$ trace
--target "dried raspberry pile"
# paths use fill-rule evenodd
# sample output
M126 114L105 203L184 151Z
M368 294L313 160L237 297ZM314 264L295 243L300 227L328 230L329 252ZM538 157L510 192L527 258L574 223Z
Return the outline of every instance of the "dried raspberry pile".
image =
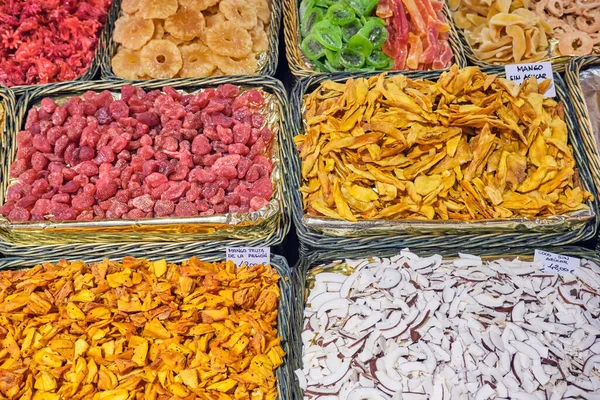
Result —
M0 83L9 86L45 83L72 80L83 74L89 66L94 56L98 41L98 37L106 20L107 12L112 0L9 0L0 2Z
M241 93L237 86L227 84L192 95L180 93L170 87L146 93L143 89L126 86L122 87L120 100L115 100L110 92L87 92L81 97L73 97L60 107L50 98L43 99L40 106L29 111L25 128L17 136L17 158L11 166L10 174L19 181L8 188L4 206L0 207L0 213L12 221L127 219L174 216L192 216L254 211L264 207L269 201L273 192L271 178L272 164L269 158L274 134L266 126L265 117L257 110L264 102L263 93L255 89Z

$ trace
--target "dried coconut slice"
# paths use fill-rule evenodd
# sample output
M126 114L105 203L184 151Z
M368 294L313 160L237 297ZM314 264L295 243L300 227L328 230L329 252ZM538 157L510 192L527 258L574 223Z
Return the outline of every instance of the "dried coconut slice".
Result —
M121 9L125 12L129 14L133 14L138 11L140 3L140 0L122 0L121 7Z
M225 17L228 20L247 30L253 29L257 23L257 14L251 4L245 0L222 0L219 4L219 10Z
M141 0L140 7L139 7L142 17L146 19L166 19L177 12L178 6L177 0Z
M141 50L141 60L147 74L153 78L157 79L172 78L179 72L183 64L180 50L175 44L167 40L152 40Z
M211 50L218 55L237 58L242 58L247 56L252 51L252 39L249 33L244 29L235 23L228 21L226 21L212 27L206 31L206 43Z
M249 75L256 74L257 70L257 61L254 55L250 55L246 57L242 58L234 58L212 54L213 60L217 67L226 75Z
M180 0L179 2L183 7L187 7L194 10L203 11L208 9L209 8L218 4L220 0Z
M119 43L131 50L139 50L152 38L155 29L153 21L144 19L136 16L128 16L126 15L119 18L115 23L115 27L113 35L115 42Z
M112 69L116 76L130 80L134 80L141 79L145 73L145 70L140 58L140 52L138 51L130 50L124 47L120 47L116 54L112 59L111 63Z
M210 49L206 46L200 43L196 43L188 46L184 46L180 48L183 61L183 65L180 74L181 77L186 78L203 77L210 76L216 67L212 57Z

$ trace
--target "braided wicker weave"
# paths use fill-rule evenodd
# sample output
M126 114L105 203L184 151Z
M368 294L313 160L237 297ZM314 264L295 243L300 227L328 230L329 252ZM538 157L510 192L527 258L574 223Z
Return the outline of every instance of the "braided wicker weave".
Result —
M4 122L0 123L0 165L4 165L3 153L1 149L8 147L8 139L11 131L13 131L15 114L16 102L14 92L10 89L0 85L0 104L4 110ZM0 170L0 182L4 182L4 176L2 170Z
M106 22L98 38L98 44L94 55L87 70L83 74L72 81L67 81L69 82L90 81L94 79L100 69L107 48L107 44L105 41L105 37L112 31L112 27L114 24L113 16L118 9L117 1L113 1L109 9ZM61 82L57 82L55 83L33 85L23 85L10 87L17 96L23 95L27 91L29 91L51 87Z
M336 260L369 258L367 257L390 257L396 255L401 251L402 247L379 250L353 251L341 250L322 252L314 252L302 257L292 271L293 279L293 315L290 328L291 336L290 343L292 363L291 367L292 371L302 368L302 358L303 352L301 335L304 328L303 316L308 290L306 283L307 276L314 267L330 263ZM533 257L534 249L497 248L485 251L474 249L467 252L489 259L524 257ZM548 251L574 257L588 259L600 264L600 257L596 252L580 247L549 248ZM303 400L303 393L295 374L291 373L291 384L292 400ZM446 250L442 251L429 250L425 251L414 251L420 256L429 256L436 253L446 257L456 256L458 250Z
M299 13L298 8L300 0L290 0L283 3L284 27L284 36L286 48L286 55L290 69L293 75L298 78L322 73L313 70L310 66L309 62L304 56L300 47L301 41ZM454 55L454 62L462 67L467 65L466 59L463 49L463 43L460 39L453 23L450 23L449 41ZM451 21L450 13L446 5L444 7L444 14L447 21Z
M290 392L292 383L291 374L290 326L292 322L292 288L291 271L285 258L277 255L271 255L271 265L280 276L279 285L281 295L279 303L277 327L279 335L282 339L281 345L286 354L283 365L276 370L278 394L280 400L288 400L292 396ZM170 257L155 255L150 256L141 252L127 254L139 258L146 258L150 260L167 259L168 262L181 262L195 255L202 260L212 262L225 260L225 255L221 252L207 252L202 250ZM17 270L29 268L45 262L58 262L58 257L47 257L30 259L18 258L10 258L0 259L0 270L9 269ZM88 256L94 252L81 256L86 262L102 261L103 257L94 256ZM120 259L124 256L108 254L106 256L116 260ZM68 256L68 259L73 260L79 257Z
M266 62L262 63L262 67L257 71L257 75L263 75L274 76L277 68L279 57L279 39L281 22L282 4L282 0L269 0L271 11L271 22L269 26L269 31L267 35L269 40L269 48L262 57L266 57ZM113 73L111 63L113 57L116 53L119 46L113 39L114 24L121 14L121 0L115 0L115 7L111 8L111 14L107 28L103 33L103 41L105 44L105 49L102 53L102 58L99 62L101 69L101 74L103 79L110 79L123 80Z
M0 252L8 256L32 257L65 256L84 256L92 251L99 255L125 256L136 250L149 254L165 256L193 253L200 245L214 251L230 246L273 246L281 243L289 230L290 224L289 210L283 176L288 174L289 163L282 161L290 157L283 145L283 133L289 130L289 120L286 93L281 83L273 78L262 76L249 77L219 77L202 79L172 80L139 82L134 85L148 89L157 89L168 86L190 92L227 83L247 88L259 88L270 94L272 99L272 112L277 114L279 120L274 122L278 140L274 150L278 163L279 173L275 175L273 199L278 206L277 212L261 220L236 225L208 224L186 218L150 219L127 222L123 221L98 221L94 222L74 221L66 225L58 223L40 228L20 226L18 231L7 228L4 218L4 228L0 227ZM45 97L61 98L67 96L80 95L88 90L116 90L128 83L124 81L99 81L95 82L73 82L58 84L26 93L20 101L12 127L3 140L7 143L0 152L3 161L0 167L2 176L8 177L10 164L14 159L16 152L16 139L17 127L22 128L26 114L30 107ZM8 178L0 184L0 203L4 200L8 183ZM171 228L165 229L165 223L170 224Z
M468 223L474 233L443 234L439 232L431 234L417 234L408 229L401 234L385 235L374 232L364 232L344 236L330 236L310 230L304 222L304 211L302 201L302 195L299 190L301 186L301 162L298 152L294 149L293 136L300 134L304 131L303 112L303 98L322 82L329 79L338 82L345 82L352 75L317 75L300 79L297 83L291 96L293 130L283 137L288 154L292 154L290 172L286 177L289 181L293 217L300 242L300 252L304 254L312 250L331 250L344 249L353 250L398 247L402 246L422 248L453 248L457 246L466 248L499 247L508 245L533 246L538 244L551 245L564 245L592 238L596 232L596 219L569 231L555 232L538 232L523 230L492 232L488 231L477 233L477 223ZM579 138L580 134L579 123L572 111L574 107L563 80L559 75L555 74L557 97L564 102L566 123L569 131L569 140L572 145L583 188L595 195L596 191L589 168L588 160L598 158L598 150L583 145ZM405 73L408 77L435 80L440 76L441 72ZM485 73L504 75L504 70L496 67L484 69ZM597 200L588 205L598 217ZM352 78L373 76L369 74L353 74Z

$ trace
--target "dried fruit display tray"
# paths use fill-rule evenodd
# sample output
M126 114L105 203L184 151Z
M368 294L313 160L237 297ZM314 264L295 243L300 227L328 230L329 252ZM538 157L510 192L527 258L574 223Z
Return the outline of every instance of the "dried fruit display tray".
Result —
M117 1L114 1L111 5L109 9L106 22L98 38L98 44L94 55L87 70L80 76L69 82L90 81L94 79L99 71L102 63L107 46L105 38L109 33L114 22L112 18L118 8ZM35 90L41 88L49 88L59 83L48 83L50 84L24 85L10 87L16 95L19 96L23 94L27 91Z
M429 390L446 392L432 398L449 398L449 390L466 391L464 383L481 373L484 377L468 397L473 399L478 390L493 392L484 386L486 382L498 382L498 390L509 389L510 393L526 389L543 391L551 380L552 390L597 393L600 382L596 363L599 346L594 332L600 328L592 316L597 306L596 292L600 258L597 253L581 247L560 247L547 250L558 254L579 258L582 262L580 269L564 279L553 273L540 273L532 263L534 250L502 248L483 250L443 250L410 251L398 248L381 251L354 251L342 250L314 253L302 257L293 270L294 308L291 330L293 370L303 369L303 344L318 332L308 352L316 354L320 351L341 353L340 359L311 364L311 376L296 372L292 377L293 398L298 400L331 394L350 399L348 392L367 386L376 387L378 393L370 392L369 398L388 399L396 391L407 392L406 384L413 385L411 399L430 398L415 388L438 375ZM481 352L464 360L447 340L470 354L469 335L455 325L457 319L472 319L477 328L469 322L463 325L477 337L471 343L484 340ZM503 343L525 342L537 349L529 353L530 347L517 345L516 353L527 352L533 359L526 365L506 357ZM590 331L576 340L588 339L578 347L572 347L573 327L566 328L563 318L571 318ZM544 330L546 336L540 341L542 329L531 326L539 316L527 310L532 301L536 311L549 311L549 324ZM568 358L569 368L567 380L574 384L560 383L566 376L561 374L556 352ZM444 373L465 361L465 374L460 373L460 383L453 380L455 375ZM491 369L473 367L496 348L497 354L485 362ZM336 366L343 370L350 360L348 375L331 366ZM364 364L367 369L354 376L350 370L361 369ZM521 296L512 296L517 281ZM309 379L311 385L305 393L301 388ZM328 292L313 292L317 285ZM488 309L494 316L483 317ZM511 263L516 258L526 263ZM574 312L564 312L574 306ZM391 373L396 379L388 380ZM492 265L486 263L501 260ZM585 387L577 387L585 381Z
M274 76L276 71L279 57L279 33L281 21L282 4L282 0L270 0L271 14L271 21L269 27L269 31L267 36L269 40L269 47L267 51L259 57L259 69L256 74L263 75ZM108 29L103 32L103 41L105 44L105 50L102 54L102 58L99 62L101 66L102 79L123 79L118 77L113 73L111 65L112 58L117 52L119 45L113 39L113 33L116 20L121 16L121 6L122 0L115 0L108 23Z
M294 155L291 159L291 173L286 176L292 189L292 213L303 253L312 249L335 249L344 248L353 249L382 248L402 246L425 248L445 248L459 246L467 248L490 247L499 247L511 243L521 246L532 246L536 244L553 245L564 245L592 238L596 234L596 218L577 219L551 227L532 220L529 227L523 226L523 222L509 222L501 226L494 222L495 227L487 226L486 221L461 223L444 226L445 221L438 225L433 220L431 229L422 230L425 226L419 227L420 223L415 224L408 221L391 229L376 221L359 221L361 224L352 224L345 221L329 220L328 226L316 226L311 228L304 213L302 195L299 190L302 181L300 153L295 149L292 138L304 131L303 112L303 97L325 81L344 82L351 77L371 77L371 74L316 75L299 79L291 95L293 132L285 136L285 145L289 147L287 151ZM580 132L579 123L572 111L573 106L563 79L555 72L557 98L565 104L565 120L569 135L568 139L573 149L583 188L595 195L596 191L588 165L588 159L598 156L596 150L584 146L579 139ZM441 72L419 73L405 73L406 77L437 80ZM481 70L485 73L504 76L504 70L499 68L488 68ZM598 217L598 208L597 201L587 203L594 215ZM387 75L391 76L401 73L395 72Z
M300 25L299 8L300 0L285 1L283 6L284 22L284 36L286 47L286 55L290 69L293 75L298 78L322 73L313 70L308 59L304 55L301 49L301 44L302 40L300 30ZM443 11L447 21L450 25L449 40L450 46L454 55L454 63L462 67L468 65L463 50L463 44L451 22L451 18L447 7L444 3Z
M591 123L590 117L582 91L580 80L580 75L581 71L589 67L600 67L600 56L575 57L570 61L565 72L565 77L568 89L569 96L573 102L575 114L580 126L580 141L588 156L589 167L591 171L591 176L597 188L600 188L600 158L598 155L598 144Z
M288 164L280 161L288 157L281 136L288 126L288 112L286 96L282 84L271 77L251 77L197 79L164 81L138 82L136 86L147 89L158 89L171 84L175 89L192 93L227 83L246 89L259 88L268 96L266 117L274 134L273 160L275 167L272 177L273 189L270 206L253 213L224 214L205 217L180 218L172 217L163 219L151 218L133 221L118 220L108 221L88 221L25 223L10 223L4 219L1 231L0 249L4 254L34 257L46 255L48 251L58 255L69 255L74 250L80 255L93 248L99 251L116 251L123 256L127 254L126 250L147 250L153 254L179 254L196 249L199 241L204 241L208 248L216 250L229 246L269 246L281 243L288 231L290 222L282 175L287 173ZM27 93L22 99L13 128L7 135L7 145L2 152L5 162L2 167L4 176L8 176L9 165L15 158L17 127L23 127L28 110L46 96L57 100L81 94L89 90L100 92L104 90L118 91L126 82L107 82L81 83L75 82L63 84ZM3 200L9 183L7 179L1 183L0 193Z
M283 257L276 255L271 255L271 259L270 266L280 277L278 281L279 293L276 324L278 337L281 337L280 345L282 349L286 354L282 359L283 363L275 371L275 375L277 380L276 387L278 394L277 399L284 400L291 398L291 381L290 372L291 354L289 346L290 344L290 327L292 312L292 289L291 272L287 262ZM155 280L157 276L162 276L161 280L167 278L170 268L167 263L179 263L188 260L194 255L202 262L222 262L225 258L225 254L221 252L203 253L193 252L188 255L179 255L171 257L164 257L157 255L147 257L139 253L135 258L144 258L153 263L148 267L144 266L140 273L135 270L136 266L132 266L127 275L131 275L132 269L140 279L143 275L153 276ZM108 335L119 335L116 329L110 332L106 331L96 338L82 336L80 344L67 344L61 347L50 345L44 348L37 347L40 356L46 352L55 356L56 363L60 360L64 363L65 359L71 359L73 352L77 353L79 345L83 344L89 348L96 347L98 350L102 344L109 341ZM91 305L89 297L95 297L94 290L86 290L77 284L67 283L62 289L71 288L68 290L60 290L61 294L57 295L64 300L68 297L72 299L69 304L65 303L63 307L70 307L68 313L61 313L61 318L72 318L81 312L80 307L86 309L87 306ZM106 276L106 280L103 281L106 286L107 290L103 290L102 294L108 290L122 290L122 294L126 292L127 286L131 287L131 285L136 281L136 277L131 278L123 275L123 273L110 273L110 265L107 270L107 264L103 263L105 265L96 266L92 266L96 276ZM27 270L33 268L37 265L42 265L45 263L55 263L60 261L59 258L48 257L31 259L17 258L5 258L0 260L0 271L7 270ZM169 318L178 318L170 314L173 310L168 308L171 306L163 305L162 311L169 311L161 317L156 318L157 314L153 313L151 317L147 317L149 322L152 317L154 322L151 330L146 323L144 330L144 334L137 337L139 341L144 342L142 336L151 341L160 337L157 333L162 331L164 336L168 335L165 331L164 325ZM127 399L126 394L123 398L123 392L128 393L129 390L143 391L147 382L134 379L133 386L123 391L123 386L115 389L113 384L110 389L102 384L97 388L91 388L94 390L104 390L105 398L116 399ZM206 328L213 322L219 321L218 317L214 316L216 321L207 318L195 319L190 323L191 319L186 322L180 321L185 327L181 326L187 333L191 326L195 326L198 334L193 335L198 339L202 336L204 332L209 333L210 329L206 332ZM192 265L188 264L187 268L191 267L190 272L191 279L188 277L185 279L186 283L181 283L183 276L179 278L173 278L180 282L179 285L187 285L188 290L194 288L198 285L197 280L201 279L204 273L193 272L202 268L202 264L196 263ZM74 261L82 260L87 263L106 261L106 258L98 257L90 252L87 256L80 258L68 257L68 261L73 261L71 265L71 271L79 273L82 266ZM44 304L49 304L48 300L54 303L54 298L44 299L45 295L51 293L48 291L56 291L57 287L47 287L44 284L35 291L42 294L37 297L40 301L37 305L44 307ZM173 382L174 375L170 377L170 383L180 382L173 387L169 387L169 390L173 390L182 389L182 380L186 386L191 388L198 384L198 376L194 379L179 379L184 377L183 374L178 379ZM176 368L179 373L186 365L192 372L198 368L197 363L193 362L191 358L187 359L183 358ZM64 385L63 389L68 389L68 382L60 377L63 372L54 379L50 379L50 386L47 390L53 391L57 389L57 383ZM102 298L98 300L95 305L97 310L104 310L104 315L111 311L106 307L102 305L108 306L110 302L116 302L116 299L111 300ZM132 300L123 302L120 298L118 302L119 307L142 307L141 302L137 298L129 297ZM132 367L137 369L140 364L149 364L153 359L148 359L142 354L137 359L140 363L131 363L131 361L123 361L130 364L127 371L131 371ZM115 379L126 381L130 376L121 369L116 370L107 374ZM159 296L154 297L151 299L146 296L145 300L143 299L144 304L152 303L148 309L158 311L156 303L160 305ZM125 262L131 263L137 261L130 258L127 260L123 260L123 257L118 257L110 255L110 261ZM105 318L97 315L102 313L95 312L96 317L93 316L87 312L87 321L79 321L86 324L91 323L95 318ZM180 333L175 337L170 338L173 341L183 341L190 338L191 335L186 335ZM67 326L67 330L78 325L69 323L62 325L60 329L66 334L63 338L72 337L63 329ZM233 330L228 329L224 324L217 324L222 326L222 333L228 336L233 334ZM215 305L210 307L215 309L211 311L228 310L222 307L223 303L216 302ZM203 380L209 380L213 378L214 374L208 374L200 378ZM264 336L263 338L263 349L273 347L273 343L264 343ZM26 383L24 378L20 384L19 389L25 391ZM129 334L127 340L122 344L124 349L128 344L131 345ZM265 300L262 304L267 304L267 301L272 301L272 296L264 296ZM184 312L185 306L176 311L181 317ZM100 368L100 375L103 375L103 370L105 366L95 368L95 373L98 373L98 368ZM244 336L242 331L234 338L237 342L238 337ZM69 365L76 366L68 361L63 367L69 368ZM70 279L66 276L60 276L57 280ZM191 304L187 304L188 310L193 309L195 306ZM143 316L140 321L143 326L146 322L146 320ZM96 361L103 358L102 354L107 354L101 352ZM131 346L136 348L135 352L131 351L134 355L134 361L137 350L137 346ZM245 366L242 371L252 372L252 368L247 370ZM9 299L3 306L11 306ZM140 312L134 315L142 316L145 312ZM253 323L268 323L264 321L256 321ZM218 300L217 292L215 293L214 300ZM188 300L192 302L192 298L198 296L190 296ZM30 380L29 388L32 389L33 384ZM107 282L110 279L111 285L109 289ZM182 301L183 297L178 296L178 301ZM160 283L169 285L166 280ZM112 279L106 274L107 272L112 275ZM259 367L262 365L257 363L254 367ZM249 280L254 279L249 273ZM176 321L171 324L174 326L178 324ZM261 397L263 398L276 399L273 397ZM211 282L211 284L218 283L217 280ZM233 384L229 378L226 382ZM248 345L243 337L242 342ZM159 319L164 322L158 324ZM240 380L243 381L243 376L240 376ZM38 384L34 387L39 390ZM225 382L221 376L220 381ZM210 336L204 338L210 340ZM188 342L185 342L184 346L187 346ZM129 360L133 359L129 354ZM141 381L142 387L138 386ZM227 325L230 327L234 327L234 325ZM68 262L63 259L63 263ZM55 266L52 271L56 271ZM223 349L220 345L218 349ZM168 296L171 296L170 290ZM112 310L118 313L118 310ZM105 340L99 337L103 336ZM127 272L126 268L123 272ZM73 293L77 290L77 294ZM182 368L181 364L185 364ZM116 375L120 375L118 379ZM90 278L93 275L89 274ZM71 275L71 280L74 278ZM148 345L145 349L148 350ZM164 263L161 261L167 261ZM240 342L240 348L242 347ZM171 344L173 347L175 344ZM190 352L186 352L188 355ZM123 360L127 357L126 355ZM59 349L55 352L53 351Z

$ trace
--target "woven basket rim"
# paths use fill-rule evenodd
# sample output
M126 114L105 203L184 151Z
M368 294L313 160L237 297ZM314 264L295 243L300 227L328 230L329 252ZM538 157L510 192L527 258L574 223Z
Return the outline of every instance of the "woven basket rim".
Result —
M97 46L89 66L80 76L72 80L42 84L26 85L19 85L10 87L16 95L20 96L21 95L28 91L46 88L56 84L73 82L92 81L100 69L101 64L103 59L106 46L104 38L110 29L110 25L112 24L111 17L112 11L115 6L116 1L113 1L107 12L107 18L102 29L99 33Z
M266 53L267 61L262 69L258 71L255 75L246 75L249 76L261 75L270 76L274 76L277 69L279 58L279 32L281 24L282 4L283 0L268 0L271 8L271 20L268 33L269 47ZM115 7L112 9L112 15L110 28L105 33L104 42L106 46L105 50L99 63L102 79L108 80L129 81L115 75L112 70L111 60L116 53L118 46L113 39L114 24L121 14L121 4L122 0L114 0ZM233 75L224 75L224 77L233 77Z
M298 153L295 149L292 138L304 130L301 111L304 95L321 82L330 79L339 82L350 78L367 77L378 75L378 73L363 73L365 74L317 75L302 78L297 81L290 97L293 113L293 129L285 138L292 149L294 156L291 160L293 164L292 173L287 176L292 188L292 215L301 246L301 253L313 249L333 249L341 246L349 248L366 247L391 247L395 245L406 245L419 247L440 246L450 247L463 242L477 246L483 241L489 241L490 245L497 247L513 242L522 245L545 244L564 245L595 236L599 214L597 200L590 203L595 216L594 220L577 229L554 233L526 232L478 233L466 235L431 234L427 235L417 235L405 232L394 235L372 235L354 236L350 238L335 237L311 231L303 224L304 209L302 203L302 197L299 191L301 180L300 172L301 164ZM574 108L568 95L564 95L562 99L567 110L566 115L570 143L573 147L579 173L585 189L596 195L596 188L591 176L587 162L587 155L576 138L579 132L579 125L568 110ZM391 72L387 75L404 75L414 78L435 80L443 73L437 70L425 73L413 73ZM504 68L495 66L480 69L486 73L504 75ZM559 75L555 73L557 92L566 93L565 83Z
M308 68L305 64L300 46L301 40L298 8L300 0L289 0L284 2L283 6L284 20L284 36L286 57L292 74L297 78L316 75L330 75L331 73L318 72ZM454 62L462 67L467 66L467 62L463 48L463 44L451 19L450 11L444 2L443 13L450 27L449 36L449 43L454 55ZM405 72L420 72L425 73L433 71L402 71ZM335 74L346 74L346 72L336 72ZM389 71L393 73L398 71Z
M179 79L144 81L132 83L125 81L117 81L111 80L88 82L66 82L54 84L50 87L41 88L28 92L20 99L16 114L14 128L9 133L15 141L16 134L24 124L27 112L34 99L49 96L53 97L72 94L82 93L88 90L100 91L105 90L114 90L126 85L132 84L137 87L153 89L171 86L178 89L215 87L224 83L260 88L275 95L280 114L279 123L280 160L284 160L288 155L283 144L283 136L289 125L289 110L287 104L287 94L281 82L269 76L257 76L244 77L226 77ZM255 245L277 245L282 243L290 228L291 224L287 202L285 175L286 162L281 162L281 178L276 184L279 192L280 208L273 222L275 228L270 228L266 235L255 238L236 239L232 236L208 238L199 242L209 242L215 240L225 247L227 243L242 245L249 243ZM31 257L39 253L35 250L37 246L11 242L4 238L0 238L0 251L9 254L19 254L23 250L32 252ZM10 163L16 152L16 141L8 146L0 150L0 159L3 163L0 168L8 173ZM158 242L154 241L142 242L144 247L153 247L168 244L170 250L176 251L172 245L182 245L191 246L191 242L185 242L185 238L171 242ZM68 253L73 244L60 243L40 247L50 248L55 251ZM95 244L79 243L85 248ZM114 243L98 242L110 246ZM140 241L133 242L123 242L129 245ZM2 189L3 194L7 189Z

